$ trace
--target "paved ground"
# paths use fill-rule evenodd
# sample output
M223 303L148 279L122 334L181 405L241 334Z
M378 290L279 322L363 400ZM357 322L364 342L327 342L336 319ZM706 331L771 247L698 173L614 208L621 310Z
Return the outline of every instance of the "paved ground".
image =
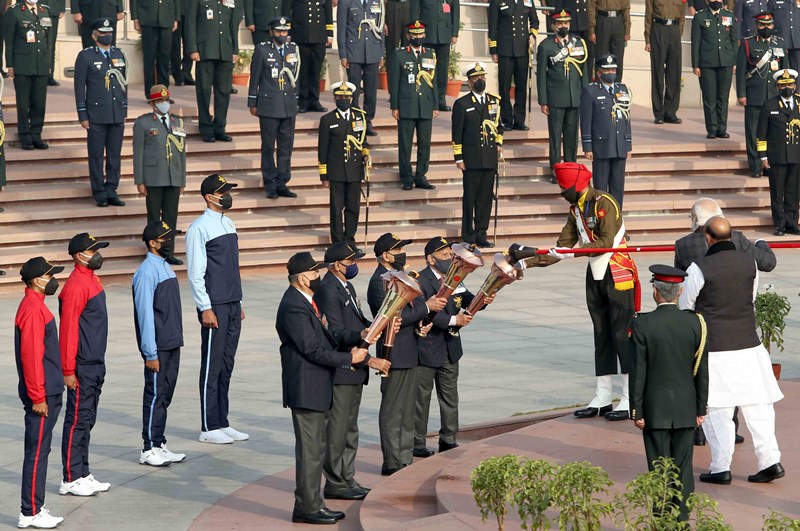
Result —
M182 281L186 338L181 374L167 425L170 449L188 454L187 462L161 470L138 465L141 421L142 363L135 346L129 285L107 286L111 322L110 341L107 357L108 373L91 449L94 475L113 484L111 491L91 499L58 497L57 486L61 475L60 430L55 434L47 487L47 504L53 513L67 517L62 529L138 529L157 526L162 529L186 529L200 512L235 489L292 466L293 438L289 413L281 407L280 370L274 321L277 305L286 285L285 276L274 275L245 277L245 322L232 384L231 425L251 434L251 441L223 447L198 444L198 416L199 330L187 285ZM462 333L466 353L461 365L461 421L465 424L502 417L521 411L539 410L587 401L593 393L591 328L584 301L585 264L577 259L545 269L529 272L523 281L501 292L495 304ZM0 507L0 524L15 525L18 512L19 480L22 452L22 412L16 392L17 381L13 353L13 320L20 294L0 294L0 355ZM800 289L800 253L780 250L777 271L762 278L796 303ZM785 378L800 378L800 359L793 355L800 349L800 312L792 313L786 334L786 351L774 357L784 363ZM378 443L377 414L380 390L374 383L366 388L361 413L362 444ZM363 301L372 264L366 259L355 283ZM641 271L654 262L671 263L670 255L643 256L639 261ZM486 272L476 272L466 284L477 290ZM645 285L645 311L654 306ZM438 415L433 412L430 429L438 429ZM52 298L49 305L55 310L58 302Z

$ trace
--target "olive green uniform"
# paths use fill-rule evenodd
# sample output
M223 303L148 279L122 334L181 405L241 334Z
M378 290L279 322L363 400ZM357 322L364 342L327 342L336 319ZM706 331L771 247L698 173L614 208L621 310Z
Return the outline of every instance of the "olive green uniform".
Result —
M625 37L631 35L630 0L588 0L589 26L589 35L595 35L596 39L595 48L595 55L599 57L610 54L617 56L617 74L616 81L621 83L623 72L623 64L626 42Z

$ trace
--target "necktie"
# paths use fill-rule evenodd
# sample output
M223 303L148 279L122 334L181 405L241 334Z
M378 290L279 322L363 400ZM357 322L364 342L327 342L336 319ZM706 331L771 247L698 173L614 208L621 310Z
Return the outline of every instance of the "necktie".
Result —
M319 311L315 301L312 300L311 304L318 319L321 319L321 315Z
M613 86L614 85L610 85L608 88L608 93L612 96L614 95Z
M360 305L357 300L353 297L351 291L347 288L349 287L345 287L345 290L347 295L354 306L358 311L356 312L360 314L361 314L361 310Z
M480 96L479 101L480 99L480 103L483 107L484 103L484 96Z
M282 46L279 50L280 55L283 60L285 57L285 48L283 47Z
M104 56L106 60L109 60L109 57L110 55L108 51L104 50L103 53Z
M165 115L161 117L161 120L165 128L166 128L169 132L170 128L168 124L166 115Z

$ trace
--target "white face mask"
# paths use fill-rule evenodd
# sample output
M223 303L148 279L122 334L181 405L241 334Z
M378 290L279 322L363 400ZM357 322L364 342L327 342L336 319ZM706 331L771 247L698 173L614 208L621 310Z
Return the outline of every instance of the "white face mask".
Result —
M26 0L27 3L31 5L36 5L38 1L39 0Z
M170 108L170 104L169 101L160 101L156 103L155 102L155 107L158 112L163 115L165 115L169 112Z

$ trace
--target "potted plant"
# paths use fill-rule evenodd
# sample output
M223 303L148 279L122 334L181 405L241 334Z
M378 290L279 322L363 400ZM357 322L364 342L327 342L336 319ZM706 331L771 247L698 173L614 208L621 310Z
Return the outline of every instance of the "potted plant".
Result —
M454 98L458 97L462 86L461 73L459 61L461 57L461 53L451 47L448 68L448 82L446 91L446 95Z
M389 88L387 67L388 65L388 58L385 57L380 66L379 71L379 75L378 86L379 90L387 90L387 92Z
M771 345L774 344L783 352L783 335L786 325L785 319L791 310L791 305L788 298L775 292L773 286L768 284L763 291L758 293L754 301L756 325L760 332L761 340L764 346L771 355ZM771 363L776 379L780 379L781 364L777 363Z
M321 64L320 71L320 82L319 80L320 88L320 92L322 93L326 91L326 86L328 67L327 58L324 58Z
M244 86L248 86L250 77L249 68L252 61L253 54L253 50L247 49L242 49L238 51L236 59L234 63L233 72L233 78L232 83L235 85Z

